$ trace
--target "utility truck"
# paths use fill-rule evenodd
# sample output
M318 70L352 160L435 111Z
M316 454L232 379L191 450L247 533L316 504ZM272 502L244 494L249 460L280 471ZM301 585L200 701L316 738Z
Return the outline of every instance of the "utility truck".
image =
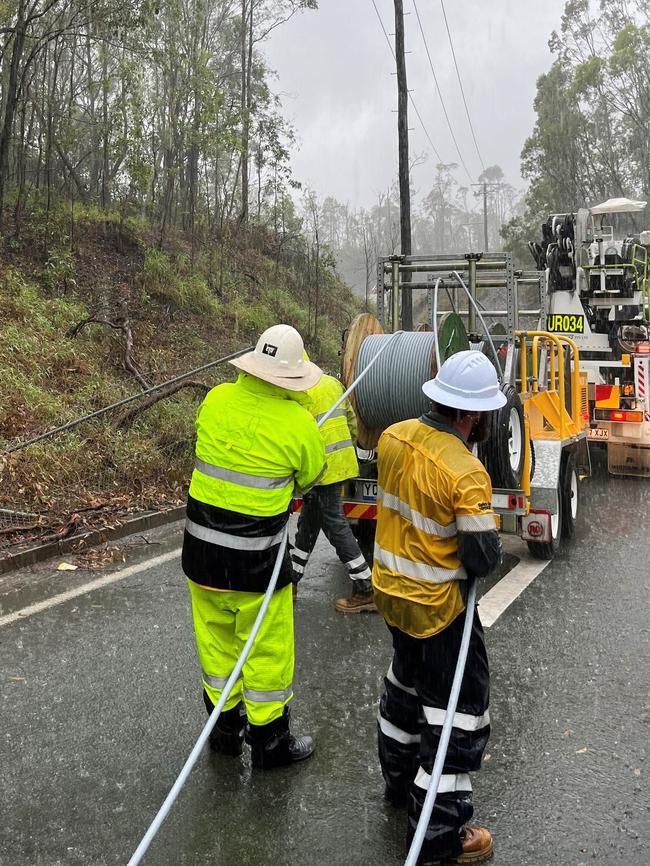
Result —
M607 449L608 468L612 474L650 477L650 288L648 270L648 252L650 248L650 231L636 231L634 224L647 202L615 197L590 209L582 208L575 213L552 214L542 225L542 239L528 244L543 281L546 330L557 336L570 338L580 349L581 367L588 375L589 424L588 437L592 443L601 444ZM615 222L626 226L627 231L615 230Z

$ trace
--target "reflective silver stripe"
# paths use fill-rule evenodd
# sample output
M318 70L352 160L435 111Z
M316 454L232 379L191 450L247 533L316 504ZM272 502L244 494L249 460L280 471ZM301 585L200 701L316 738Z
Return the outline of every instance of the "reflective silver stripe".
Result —
M440 779L440 783L438 789L439 794L458 792L472 792L471 780L468 774L443 774ZM431 774L427 773L421 766L414 781L417 786L427 791L431 780Z
M242 486L258 489L279 489L285 487L295 479L293 475L278 477L267 477L243 473L216 466L196 458L195 461L195 469L204 474L214 478Z
M378 720L380 729L385 736L404 744L415 743L419 743L421 739L420 734L410 734L402 730L384 718L378 713Z
M462 516L458 515L456 518L457 527L459 532L480 532L496 530L496 523L494 514L491 513L487 514Z
M262 691L252 690L244 688L243 693L248 700L260 703L265 702L287 702L293 695L292 685L285 690L267 691Z
M304 574L305 566L297 561L296 560L292 560L292 566L295 573L300 574Z
M401 683L394 674L392 662L391 661L386 677L391 683L405 692L414 696L418 696L416 690Z
M313 480L303 487L302 487L296 483L296 486L299 491L303 493L307 493L312 487L316 486L318 482L324 474L327 468L327 463L324 463L322 467L317 476Z
M359 572L349 573L349 576L352 581L366 580L370 580L372 575L370 570L367 566L365 569Z
M186 518L185 528L190 535L200 540L227 548L250 551L262 551L280 543L284 532L284 528L273 536L246 538L222 532L202 526Z
M360 556L351 561L345 563L346 567L351 570L352 569L360 567L358 566L366 565L366 561L363 555Z
M346 440L342 440L335 443L330 444L325 447L325 452L327 454L353 446L353 443L351 439Z
M398 512L402 518L410 521L415 528L433 536L444 538L453 537L457 532L456 521L444 526L413 509L404 501L395 495L387 493L382 489L378 487L377 500L385 507Z
M341 417L346 417L346 412L340 407L329 416L328 420ZM329 413L325 412L318 415L314 416L317 423L321 423L322 419Z
M476 731L482 729L490 724L490 715L488 709L484 714L479 716L458 712L454 714L453 723L453 727L465 731ZM443 725L446 712L444 709L425 706L423 708L426 720L429 725L439 726Z
M396 555L383 549L376 543L374 547L374 556L376 561L392 571L407 577L423 580L434 583L444 583L454 580L466 579L467 575L465 570L462 566L457 569L447 569L413 561Z
M203 671L202 677L205 683L215 689L224 689L228 681L229 677L218 677L207 674Z

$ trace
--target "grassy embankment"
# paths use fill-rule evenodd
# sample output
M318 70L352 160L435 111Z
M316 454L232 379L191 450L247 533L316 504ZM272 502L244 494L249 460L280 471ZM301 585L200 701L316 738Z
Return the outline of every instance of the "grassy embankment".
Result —
M37 211L22 225L17 239L12 226L5 226L0 257L0 375L2 382L2 412L0 416L0 449L139 391L142 386L125 366L126 331L119 327L127 317L133 340L132 359L143 380L154 385L250 343L266 327L279 321L289 322L305 334L313 333L314 292L297 265L288 266L273 255L275 240L260 229L243 240L202 248L192 264L189 240L177 234L159 250L154 229L141 220L75 207L73 220L69 205L61 206L47 218ZM203 391L189 387L152 406L129 423L117 427L115 413L0 460L0 507L50 515L49 526L73 513L131 511L182 502L191 466L193 419ZM358 302L330 270L320 276L318 340L306 341L311 354L326 367L336 369L341 332L358 310ZM227 364L197 378L209 387L234 374ZM78 324L89 318L107 320L103 323Z

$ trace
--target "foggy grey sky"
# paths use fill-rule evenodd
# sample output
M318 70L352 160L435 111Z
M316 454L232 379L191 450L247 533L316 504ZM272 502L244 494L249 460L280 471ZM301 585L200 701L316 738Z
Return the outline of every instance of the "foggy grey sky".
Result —
M284 113L296 127L300 147L293 157L294 176L304 184L314 187L320 197L331 195L355 207L372 205L380 189L385 191L397 174L396 83L393 59L370 0L320 0L320 9L297 16L272 34L264 49L270 65L278 74L274 90L282 95ZM446 0L445 5L476 136L486 165L500 164L508 181L522 190L525 185L520 176L520 151L534 124L533 102L537 77L548 69L553 59L547 44L551 31L559 28L565 0L545 0L544 4L525 0ZM439 0L416 0L436 74L460 148L474 182L481 170L462 103ZM406 35L408 86L443 162L459 162L441 108L411 0L404 0ZM437 160L409 104L410 155L428 153L427 162L413 169L412 182L417 194L429 192ZM394 31L393 0L375 0L389 35ZM470 183L461 166L453 173L462 185Z

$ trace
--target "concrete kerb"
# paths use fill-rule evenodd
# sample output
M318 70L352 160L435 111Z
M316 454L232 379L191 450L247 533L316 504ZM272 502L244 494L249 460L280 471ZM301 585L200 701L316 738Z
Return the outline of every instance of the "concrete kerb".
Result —
M104 543L181 520L185 515L185 505L159 512L147 513L125 521L118 526L102 528L49 543L33 547L15 554L10 554L0 559L0 575L39 563L55 556L72 552L77 553Z

